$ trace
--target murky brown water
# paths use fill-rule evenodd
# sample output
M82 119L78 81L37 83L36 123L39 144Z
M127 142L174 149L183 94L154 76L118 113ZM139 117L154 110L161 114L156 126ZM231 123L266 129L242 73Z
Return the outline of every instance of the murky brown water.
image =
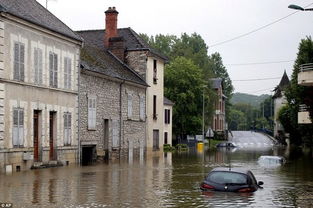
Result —
M258 150L237 150L233 152L221 151L214 151L202 153L194 150L188 153L174 154L169 153L151 157L142 163L133 160L132 164L124 163L101 164L81 167L77 166L25 171L8 175L0 175L0 202L11 202L16 207L309 207L313 207L313 157L299 152L291 152L281 149L269 149ZM234 166L241 166L251 169L257 179L264 181L264 188L252 194L224 193L202 193L199 189L199 185L203 178L212 168L230 164ZM261 155L283 155L287 160L287 164L277 167L266 167L258 165L257 160Z

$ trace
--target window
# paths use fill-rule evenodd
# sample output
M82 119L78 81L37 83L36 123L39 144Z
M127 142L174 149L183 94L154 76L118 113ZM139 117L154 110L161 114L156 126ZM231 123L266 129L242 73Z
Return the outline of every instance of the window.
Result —
M25 48L24 44L23 44L19 42L15 42L14 45L14 72L13 79L16 80L20 81L24 81L24 70L25 52Z
M65 57L64 60L64 88L69 89L71 88L71 70L72 72L71 65L72 65L71 60L70 58Z
M34 82L37 84L42 84L42 72L43 74L42 70L43 68L42 59L42 50L38 48L35 48L34 51Z
M64 144L65 146L70 145L71 145L71 123L72 117L71 113L67 112L65 113L64 114Z
M157 60L153 60L153 80L154 84L157 84L157 79L158 81L157 76Z
M153 119L156 120L157 119L156 108L156 98L157 98L155 94L153 97Z
M140 96L140 101L139 106L140 104L139 108L140 106L140 120L144 120L145 118L145 110L144 101L145 97L144 96Z
M94 97L90 97L92 98L88 98L88 129L90 129L95 130L96 128L96 98Z
M24 112L22 108L14 108L13 111L13 146L16 147L23 147L24 140L23 135L24 137Z
M128 94L128 103L127 101L128 105L128 115L127 113L129 119L130 118L132 117L132 109L133 111L132 107L133 109L132 101L133 103L132 95L130 94Z
M165 124L170 124L170 109L165 109L164 113L166 114L164 116L165 120Z
M164 132L164 144L168 144L168 132Z
M58 59L57 54L50 52L49 57L49 66L50 82L50 87L54 87L57 88L58 86Z

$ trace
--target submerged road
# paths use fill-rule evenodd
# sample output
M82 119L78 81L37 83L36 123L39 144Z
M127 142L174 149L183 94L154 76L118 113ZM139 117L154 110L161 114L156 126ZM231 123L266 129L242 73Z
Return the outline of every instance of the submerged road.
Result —
M274 145L273 141L268 137L265 135L264 134L252 131L233 131L232 133L232 137L230 134L229 139L229 140L235 143L238 147L245 148L260 148L265 147L263 148L268 148Z

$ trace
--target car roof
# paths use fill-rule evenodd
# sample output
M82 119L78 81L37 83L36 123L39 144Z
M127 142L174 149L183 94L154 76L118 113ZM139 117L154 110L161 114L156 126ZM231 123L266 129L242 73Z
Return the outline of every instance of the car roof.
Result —
M214 168L211 172L221 171L228 172L234 172L246 174L250 171L249 170L244 168L239 168L235 167L237 168L222 167L216 167L218 168Z

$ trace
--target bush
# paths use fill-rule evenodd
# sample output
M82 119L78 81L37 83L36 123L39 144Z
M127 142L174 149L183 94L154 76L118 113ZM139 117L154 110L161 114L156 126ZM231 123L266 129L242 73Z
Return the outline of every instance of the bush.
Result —
M177 144L176 147L177 150L180 151L188 151L188 147L187 144Z
M169 144L164 144L163 147L163 151L166 152L172 152L176 150L177 149Z

